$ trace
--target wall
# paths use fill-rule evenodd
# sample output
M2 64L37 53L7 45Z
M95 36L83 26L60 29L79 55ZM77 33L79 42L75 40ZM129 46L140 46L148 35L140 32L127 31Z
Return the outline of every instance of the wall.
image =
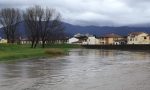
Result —
M87 42L87 44L92 45L100 44L98 39L97 39L94 37L88 37Z
M120 40L125 38L107 38L105 39L106 41L106 45L111 45L115 44L115 40Z
M68 41L69 44L73 44L71 43L76 42L80 40L76 38L70 38Z
M0 39L0 43L7 43L7 40L5 39Z
M128 42L126 43L131 44L150 44L150 40L148 34L144 33L141 34L134 37L128 36ZM146 39L143 38L146 37Z

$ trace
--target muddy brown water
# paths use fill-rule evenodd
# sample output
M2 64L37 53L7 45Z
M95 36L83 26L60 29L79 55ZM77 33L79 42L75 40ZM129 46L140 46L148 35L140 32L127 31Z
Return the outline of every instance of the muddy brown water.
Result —
M48 59L25 60L23 61L9 62L5 63L1 62L0 65L0 90L150 90L150 52L140 51L131 51L111 50L107 50L85 49L73 49L65 56L56 57Z

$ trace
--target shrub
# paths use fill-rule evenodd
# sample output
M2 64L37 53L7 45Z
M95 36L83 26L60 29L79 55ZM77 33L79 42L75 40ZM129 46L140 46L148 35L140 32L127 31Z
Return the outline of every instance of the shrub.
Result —
M47 49L45 50L45 54L50 55L59 55L64 54L64 50L60 49L52 48L54 49Z

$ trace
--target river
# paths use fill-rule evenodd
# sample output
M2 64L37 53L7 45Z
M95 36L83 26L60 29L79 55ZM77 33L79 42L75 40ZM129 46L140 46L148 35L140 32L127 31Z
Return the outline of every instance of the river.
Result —
M132 51L110 50L106 50L86 49L73 49L65 56L55 57L48 59L42 59L26 60L11 62L1 62L0 65L0 90L150 90L150 52L142 51Z

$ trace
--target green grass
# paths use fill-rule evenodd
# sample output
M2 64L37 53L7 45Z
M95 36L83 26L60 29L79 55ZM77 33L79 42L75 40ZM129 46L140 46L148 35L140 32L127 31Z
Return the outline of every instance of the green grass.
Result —
M42 57L46 57L60 55L65 54L69 48L78 48L81 46L75 45L59 44L53 44L47 45L45 49L44 49L39 46L38 47L34 49L30 48L30 45L20 45L4 44L0 44L0 61L16 60L16 59L20 60L19 59L29 58Z
M81 48L81 46L80 45L72 44L50 44L45 46L48 48Z

